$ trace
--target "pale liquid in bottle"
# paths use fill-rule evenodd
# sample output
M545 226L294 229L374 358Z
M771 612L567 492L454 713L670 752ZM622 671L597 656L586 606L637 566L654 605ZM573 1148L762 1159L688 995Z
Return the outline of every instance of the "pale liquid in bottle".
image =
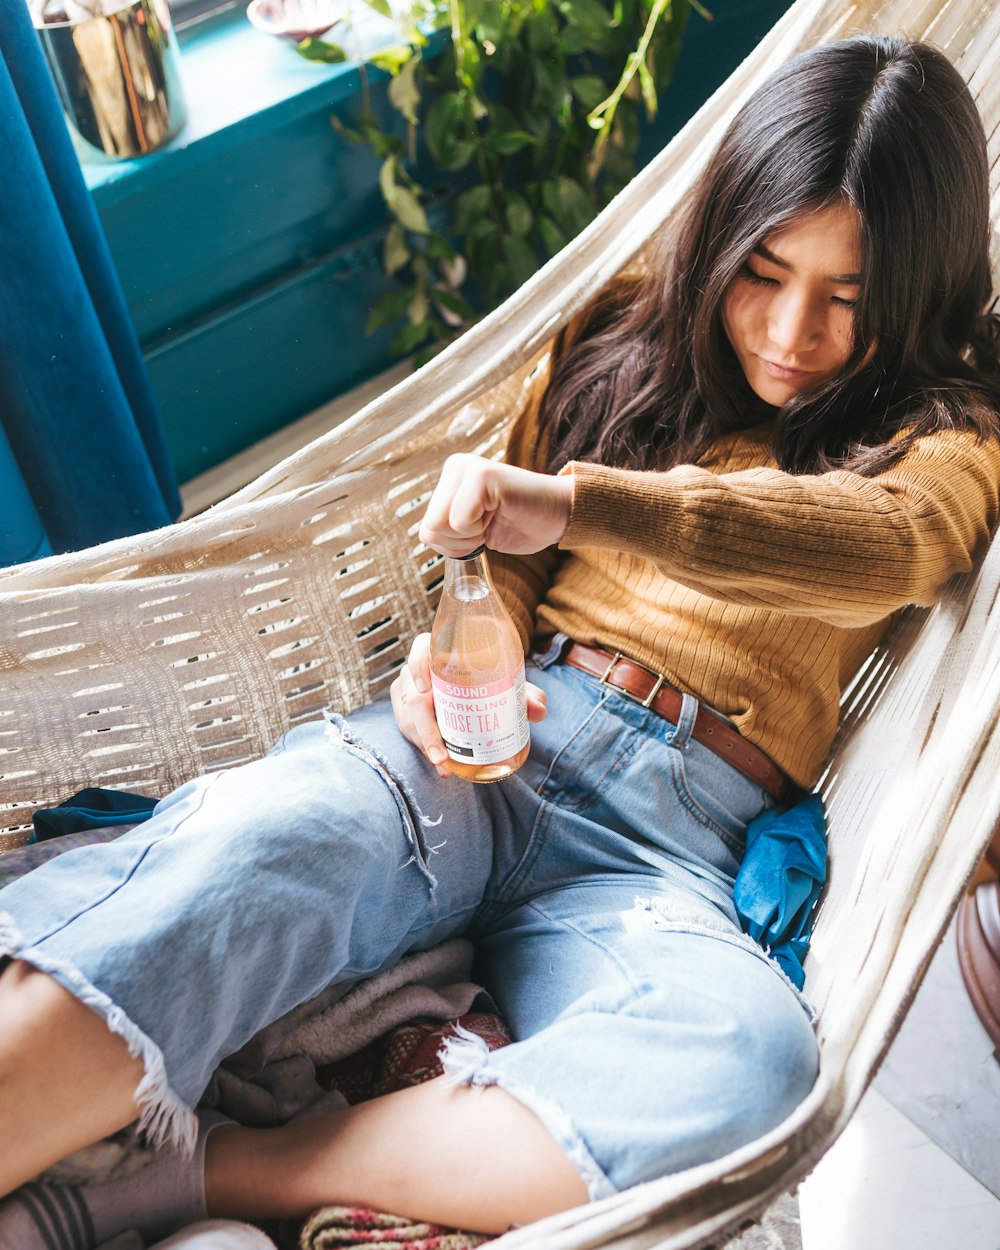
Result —
M436 716L454 775L476 782L494 782L513 774L523 763L529 754L529 734L525 698L524 656L518 633L491 582L484 555L480 552L460 560L446 560L445 581L431 636L431 672Z

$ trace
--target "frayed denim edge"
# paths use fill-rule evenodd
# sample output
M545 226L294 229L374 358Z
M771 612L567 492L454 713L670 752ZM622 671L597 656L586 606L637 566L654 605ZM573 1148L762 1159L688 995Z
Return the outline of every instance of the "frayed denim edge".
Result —
M109 996L89 982L75 966L64 961L51 959L26 944L12 916L4 911L0 916L0 958L9 957L22 960L50 976L103 1019L109 1030L123 1038L127 1045L130 1056L141 1058L145 1072L133 1095L139 1111L139 1130L154 1148L170 1144L189 1158L194 1154L198 1132L198 1123L195 1113L169 1087L162 1050L130 1020Z
M488 1070L490 1051L484 1039L455 1022L453 1026L456 1036L446 1039L439 1053L447 1082L452 1085L486 1086L495 1085L503 1089L537 1115L584 1180L591 1201L607 1197L618 1192L597 1163L568 1117L561 1109L550 1102L540 1100L532 1090Z

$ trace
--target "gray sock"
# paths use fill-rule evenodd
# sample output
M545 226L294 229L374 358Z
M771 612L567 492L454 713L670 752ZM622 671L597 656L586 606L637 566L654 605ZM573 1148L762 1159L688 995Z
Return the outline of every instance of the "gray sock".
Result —
M91 1250L126 1229L136 1229L148 1243L159 1240L182 1226L205 1218L204 1157L206 1138L214 1126L232 1122L215 1112L199 1112L200 1128L194 1156L188 1159L175 1150L163 1149L139 1170L103 1184L75 1186L34 1183L21 1187L0 1204L0 1250Z

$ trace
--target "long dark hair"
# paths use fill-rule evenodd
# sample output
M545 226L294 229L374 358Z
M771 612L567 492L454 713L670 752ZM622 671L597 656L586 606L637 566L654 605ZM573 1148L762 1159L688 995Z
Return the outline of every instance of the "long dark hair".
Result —
M969 427L985 438L998 434L1000 378L998 317L984 311L990 299L988 169L983 126L964 80L943 54L926 45L897 38L860 36L808 50L771 76L740 110L696 186L678 240L663 238L636 280L617 284L591 308L582 334L558 352L543 406L551 469L578 458L627 467L654 468L702 460L719 435L775 415L774 449L781 468L794 472L821 472L837 466L872 475L897 459L915 438L943 428ZM722 297L757 245L804 212L845 201L859 213L862 282L855 308L853 353L837 376L777 409L761 411L722 327Z

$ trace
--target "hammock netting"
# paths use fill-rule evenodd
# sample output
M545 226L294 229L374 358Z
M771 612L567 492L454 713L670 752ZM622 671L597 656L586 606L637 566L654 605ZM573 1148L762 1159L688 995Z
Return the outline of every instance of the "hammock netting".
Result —
M968 79L985 121L990 144L994 228L1000 203L996 165L1000 108L1000 4L995 0L888 0L884 3L800 0L672 142L584 232L508 301L438 357L345 422L202 515L158 531L0 571L2 671L0 685L0 852L25 842L32 813L92 784L160 795L195 775L258 757L284 730L329 706L346 713L385 689L434 610L441 560L417 542L417 526L443 457L458 449L498 455L555 333L626 266L639 262L652 235L675 229L687 193L733 114L764 77L799 50L862 30L900 33L932 42L947 53ZM844 696L841 732L820 786L830 819L830 873L807 962L807 992L817 1009L822 1068L815 1088L795 1113L769 1134L722 1159L510 1233L494 1244L507 1250L718 1246L809 1173L848 1121L890 1043L1000 816L1000 541L994 541L973 572L953 580L934 609L907 609Z

